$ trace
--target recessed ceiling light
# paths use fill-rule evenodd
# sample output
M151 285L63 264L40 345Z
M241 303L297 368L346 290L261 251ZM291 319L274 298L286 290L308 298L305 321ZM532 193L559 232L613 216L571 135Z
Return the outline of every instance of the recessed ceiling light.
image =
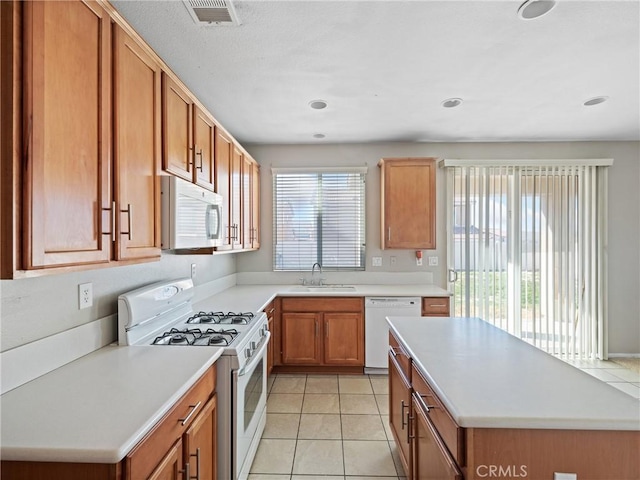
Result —
M312 109L323 109L327 107L327 102L323 100L314 100L310 102L309 105Z
M318 133L313 135L313 138L320 139L326 138L325 137L325 135L320 133Z
M538 18L544 15L550 11L554 8L556 4L556 0L527 0L519 7L518 11L518 15L521 19L528 20Z
M440 104L444 107L447 108L451 108L459 106L462 102L463 100L460 98L450 98L445 100Z
M599 96L591 98L583 103L584 106L592 106L597 105L603 103L607 101L609 97L607 96Z

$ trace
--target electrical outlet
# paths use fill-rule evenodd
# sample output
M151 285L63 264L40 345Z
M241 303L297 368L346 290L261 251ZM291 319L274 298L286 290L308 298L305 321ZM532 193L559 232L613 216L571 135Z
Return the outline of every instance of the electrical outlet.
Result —
M196 265L197 264L193 263L191 265L191 278L195 278L196 276Z
M396 265L397 261L397 257L395 256L391 256L390 259L390 264L392 265Z
M383 266L382 265L382 257L377 256L373 256L375 257L372 257L372 266L377 267Z
M79 305L79 309L83 309L91 307L93 303L92 282L78 285Z
M438 257L436 256L429 256L428 258L428 262L429 266L438 266Z

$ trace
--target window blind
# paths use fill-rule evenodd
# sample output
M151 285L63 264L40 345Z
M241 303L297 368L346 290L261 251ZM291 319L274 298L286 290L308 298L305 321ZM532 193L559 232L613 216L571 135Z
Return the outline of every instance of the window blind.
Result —
M479 165L461 163L448 166L448 207L449 263L456 315L477 316L552 354L567 358L606 358L606 203L607 168L597 161L579 162L568 160L563 166L559 161L553 164Z
M363 270L365 265L365 172L361 169L330 171L295 171L274 169L273 180L274 230L274 247L273 270L311 270L313 263L320 263L324 269L337 270Z

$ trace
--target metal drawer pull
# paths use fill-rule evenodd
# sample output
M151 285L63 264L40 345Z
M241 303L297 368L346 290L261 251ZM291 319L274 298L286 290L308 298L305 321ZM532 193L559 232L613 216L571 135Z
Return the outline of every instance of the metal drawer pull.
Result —
M411 425L414 417L412 416L410 416L410 412L408 410L407 415L407 443L410 443L411 439L415 437L411 433Z
M435 307L446 307L446 304L429 304L426 306Z
M181 424L183 427L189 420L200 406L201 402L200 401L195 405L190 405L189 408L191 409L187 416L183 418L179 418L178 421L182 423Z
M393 356L396 357L398 353L396 348L394 347L390 347L390 351Z
M424 408L426 409L427 413L432 409L438 408L437 405L428 405L425 400L424 402L421 402ZM425 395L419 394L421 398L421 399L425 399L430 396L429 395Z

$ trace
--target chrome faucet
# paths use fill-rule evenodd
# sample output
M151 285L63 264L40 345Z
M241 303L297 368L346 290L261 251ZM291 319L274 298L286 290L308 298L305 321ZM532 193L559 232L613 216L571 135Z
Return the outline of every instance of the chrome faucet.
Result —
M318 267L321 276L322 274L322 267L320 263L317 262L313 264L311 274L311 285L315 285L315 281L314 278L316 266ZM323 279L321 277L318 282L318 285L322 285L322 283Z

